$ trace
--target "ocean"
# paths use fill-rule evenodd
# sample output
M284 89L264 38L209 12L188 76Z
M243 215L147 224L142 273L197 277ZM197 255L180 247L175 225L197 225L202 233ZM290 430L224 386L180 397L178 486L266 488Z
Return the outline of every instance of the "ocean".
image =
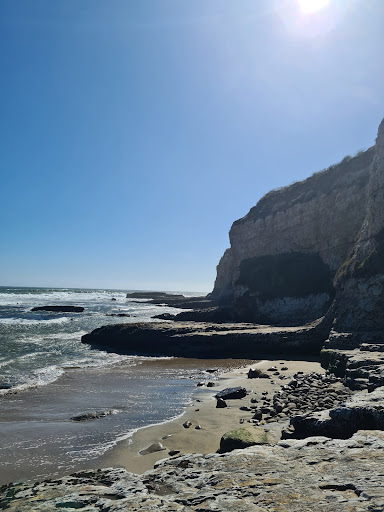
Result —
M126 298L127 290L104 290L0 287L0 483L58 476L77 470L96 467L98 458L119 441L127 439L139 428L169 420L180 415L194 393L208 393L209 389L195 388L198 380L213 380L215 376L205 371L213 366L230 367L232 362L170 358L157 358L121 355L92 349L81 342L81 336L103 325L128 322L155 321L151 316L165 312L174 313L181 310L172 307L151 305L143 301L135 302ZM83 313L31 312L32 307L45 305L73 305L85 307ZM71 421L72 416L94 411L110 411L109 416L84 422ZM130 317L113 317L110 313L129 313ZM194 296L199 294L180 292L187 296Z

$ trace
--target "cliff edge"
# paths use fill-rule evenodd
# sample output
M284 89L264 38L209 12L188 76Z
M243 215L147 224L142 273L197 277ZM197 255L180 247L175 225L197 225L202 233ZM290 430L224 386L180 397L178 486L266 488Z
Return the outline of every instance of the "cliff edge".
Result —
M379 313L384 305L384 120L379 128L375 146L352 157L347 157L341 162L302 181L266 194L246 216L234 222L229 233L230 243L217 268L217 276L211 298L221 303L232 304L235 320L284 326L308 323L325 315L334 320L333 329L339 332L359 331L366 333L358 339L377 337L384 327L384 321Z

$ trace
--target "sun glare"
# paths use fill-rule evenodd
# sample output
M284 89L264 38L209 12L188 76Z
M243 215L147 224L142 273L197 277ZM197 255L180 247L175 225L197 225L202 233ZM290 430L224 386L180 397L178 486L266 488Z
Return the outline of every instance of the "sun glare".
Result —
M324 8L328 5L330 0L297 0L300 8L302 12L307 14L316 12Z

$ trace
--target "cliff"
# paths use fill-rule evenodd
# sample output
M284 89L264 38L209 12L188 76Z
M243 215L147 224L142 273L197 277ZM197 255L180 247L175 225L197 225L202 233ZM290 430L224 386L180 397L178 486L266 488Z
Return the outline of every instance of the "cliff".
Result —
M352 158L346 157L342 162L314 175L303 181L268 193L249 212L245 217L234 222L229 234L231 246L224 254L217 268L217 277L211 298L222 303L233 303L235 320L277 325L298 325L312 321L324 315L335 302L347 304L355 296L362 281L357 282L355 274L368 256L378 261L380 257L382 229L384 214L383 207L376 193L383 179L384 163L382 157L383 129L380 128L376 145ZM341 322L354 328L353 323L345 308L338 306L337 311ZM368 285L368 294L381 294L377 287L371 290ZM370 253L377 247L378 257ZM362 276L363 283L368 283L367 276ZM377 284L377 277L371 276L373 282ZM342 268L344 277L339 276Z

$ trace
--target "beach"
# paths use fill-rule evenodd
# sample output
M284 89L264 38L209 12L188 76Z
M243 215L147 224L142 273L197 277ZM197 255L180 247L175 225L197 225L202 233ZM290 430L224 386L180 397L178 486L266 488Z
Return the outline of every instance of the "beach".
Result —
M252 416L251 412L240 410L240 407L252 406L251 399L256 399L260 401L263 392L271 396L282 388L298 371L307 374L312 372L325 373L319 362L314 360L284 358L263 360L247 366L224 373L217 380L214 387L206 389L203 394L200 390L193 395L193 401L181 416L173 420L138 430L129 438L119 443L106 453L99 459L100 467L121 467L131 472L140 474L153 468L157 461L169 457L169 452L176 450L178 455L189 453L209 454L214 453L219 449L221 437L227 432L242 427L260 436L265 432L270 443L273 444L279 440L282 429L288 427L289 419L262 424L256 426L248 421ZM242 386L249 392L246 397L240 399L227 400L228 408L216 408L215 394L225 388ZM250 367L260 369L271 374L271 379L248 379L247 374ZM147 448L154 443L160 443L164 446L164 450L142 455L138 452ZM273 372L266 371L272 367L289 369L279 372L286 378L282 380L273 377ZM185 428L183 424L188 421L192 423L189 428ZM202 429L195 429L198 425Z

